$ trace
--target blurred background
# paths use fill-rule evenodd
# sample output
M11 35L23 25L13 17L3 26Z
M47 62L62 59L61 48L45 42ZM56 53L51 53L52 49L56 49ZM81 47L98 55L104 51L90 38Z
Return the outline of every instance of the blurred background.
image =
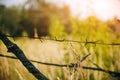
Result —
M119 60L120 54L120 46L106 45L97 45L89 44L85 45L84 43L64 42L58 42L46 40L41 41L32 39L32 37L39 37L56 39L65 40L71 40L84 41L82 42L89 41L96 41L106 43L119 43L120 41L120 0L0 0L0 30L4 33L8 35L17 36L28 36L28 38L18 37L20 38L15 38L15 41L13 38L9 38L14 42L24 51L26 56L31 59L46 62L56 63L63 64L68 64L75 63L79 60L75 57L79 57L81 60L83 56L84 56L90 53L91 53L90 57L82 64L85 66L97 67L90 62L91 60L97 64L104 69L119 72L120 70ZM18 60L14 60L0 57L0 80L35 80L35 79L22 65ZM75 71L75 69L67 68L62 68L42 65L34 63L33 63L37 68L51 80L82 80L82 75L80 75L81 71ZM85 70L83 71L86 77L86 80L113 80L116 78L112 76L101 72L95 71ZM13 54L8 54L5 46L4 46L2 42L0 42L0 53L14 56Z

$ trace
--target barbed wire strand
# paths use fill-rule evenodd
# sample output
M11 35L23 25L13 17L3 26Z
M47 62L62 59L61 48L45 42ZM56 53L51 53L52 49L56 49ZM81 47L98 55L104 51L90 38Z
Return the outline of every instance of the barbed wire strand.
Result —
M10 37L14 39L17 38L22 38L22 37L34 39L39 39L42 43L43 40L47 40L61 42L70 42L81 43L85 43L85 45L90 44L94 44L97 45L95 44L108 45L113 45L120 46L120 42L114 43L107 43L96 41L82 41L72 40L60 39L54 38L56 39L51 38L39 37L40 36L36 37L24 36L17 36L9 35L5 35L6 37Z
M76 63L72 64L74 63L68 64L56 64L52 63L42 62L34 60L28 59L30 61L35 63L40 64L51 66L62 67L70 67L71 68L78 67L78 65ZM102 69L100 68L92 67L82 66L83 69L92 70L94 70L104 72L109 74L115 77L120 77L120 73L118 72L107 70ZM6 55L2 54L0 54L0 57L3 57L13 59L19 59L13 56Z

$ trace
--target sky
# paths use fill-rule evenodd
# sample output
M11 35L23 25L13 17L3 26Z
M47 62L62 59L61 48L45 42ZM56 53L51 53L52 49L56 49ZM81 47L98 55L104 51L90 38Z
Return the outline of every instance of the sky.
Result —
M47 0L47 2L49 2L57 4L57 5L66 4L70 6L71 12L73 16L80 16L80 18L84 18L82 19L89 17L87 16L96 15L99 19L103 20L107 20L112 19L116 16L120 19L120 0ZM26 1L27 0L0 0L0 2L5 3L3 4L7 4L7 6L16 5L24 4L22 3Z

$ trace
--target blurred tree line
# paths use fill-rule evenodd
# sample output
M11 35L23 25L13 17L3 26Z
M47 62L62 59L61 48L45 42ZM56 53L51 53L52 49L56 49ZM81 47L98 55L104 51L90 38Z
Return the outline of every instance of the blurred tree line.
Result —
M23 32L25 32L31 37L33 37L36 33L39 36L44 36L49 35L49 29L51 22L53 23L55 22L53 18L55 18L55 17L59 19L59 20L63 20L62 24L63 23L66 27L69 25L70 11L69 7L66 5L65 5L62 7L58 7L57 5L50 3L48 3L44 0L27 0L25 4L24 2L24 5L20 7L17 6L7 7L4 5L0 5L0 28L2 31L11 35L22 35ZM51 21L52 20L54 21Z
M84 20L80 20L80 18L75 18L71 17L71 13L69 7L70 6L64 5L62 7L58 6L55 4L46 2L46 0L28 0L20 7L17 6L7 7L4 5L0 5L0 29L5 33L7 33L11 35L22 35L25 31L27 34L27 35L31 37L36 36L48 36L60 38L65 38L72 35L72 38L77 39L81 39L85 40L86 38L86 37L91 40L93 40L93 36L95 40L98 40L102 38L104 40L106 40L106 38L109 38L107 39L108 41L114 34L114 37L120 37L120 24L117 20L116 17L114 20L110 20L105 22L101 21L96 17L93 15Z

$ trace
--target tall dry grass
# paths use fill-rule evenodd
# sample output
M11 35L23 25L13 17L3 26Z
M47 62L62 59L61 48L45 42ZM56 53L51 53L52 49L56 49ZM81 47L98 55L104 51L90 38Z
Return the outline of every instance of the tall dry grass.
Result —
M18 39L14 41L13 41L12 37L11 40L17 44L24 52L27 57L28 58L34 60L45 62L55 63L62 64L67 64L76 63L79 61L78 58L81 59L86 55L90 53L92 54L85 60L85 61L80 64L86 66L97 67L91 63L90 60L98 65L102 68L107 70L118 71L119 73L120 69L120 63L119 65L120 59L120 46L113 46L95 45L91 45L89 44L85 46L84 44L72 43L72 47L70 42L63 42L45 41L41 42L38 40L29 39L25 38ZM68 68L70 67L65 68L49 66L33 63L37 68L51 80L91 80L112 80L112 77L109 75L105 73L99 72L98 71L84 70L81 68L75 69L77 68ZM0 80L36 80L24 67L20 62L19 60L15 60L11 59L3 58L0 57ZM0 41L0 53L15 56L11 53L7 53L7 50L5 46ZM84 74L84 78L83 76Z

